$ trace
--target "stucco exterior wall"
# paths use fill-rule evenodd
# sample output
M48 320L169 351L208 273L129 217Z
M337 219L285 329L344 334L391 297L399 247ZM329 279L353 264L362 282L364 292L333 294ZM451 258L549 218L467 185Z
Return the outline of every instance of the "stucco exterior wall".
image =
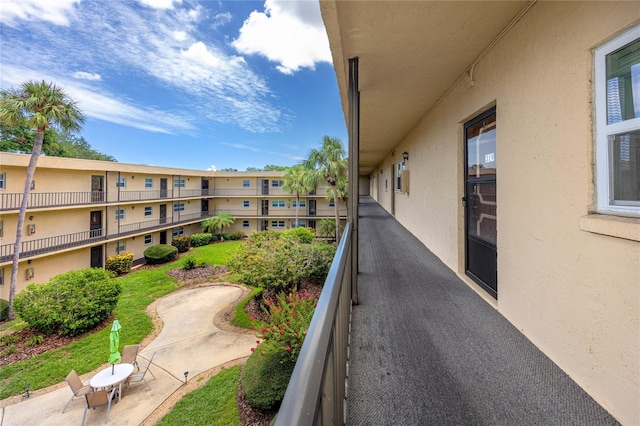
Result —
M538 2L475 67L473 87L464 77L395 149L395 156L389 156L376 169L391 172L393 163L402 160L397 153L410 152L407 168L412 176L410 194L393 193L393 174L388 189L374 189L380 203L390 212L394 195L396 218L526 335L623 424L640 424L640 242L581 230L581 222L593 207L593 187L592 50L638 20L638 2ZM497 109L498 301L493 301L464 275L463 147L462 128L465 122L494 105ZM637 229L638 218L629 223Z

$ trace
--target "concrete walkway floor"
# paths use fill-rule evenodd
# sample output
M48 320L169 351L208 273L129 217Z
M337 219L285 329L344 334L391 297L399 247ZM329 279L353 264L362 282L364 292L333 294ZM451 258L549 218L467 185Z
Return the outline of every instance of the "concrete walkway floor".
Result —
M215 326L213 320L216 314L242 297L242 291L239 287L224 285L211 285L174 292L156 302L156 310L163 323L163 328L157 337L140 351L137 361L143 366L155 354L151 369L156 379L149 374L145 376L152 389L148 389L142 381L123 388L122 400L112 405L109 417L109 425L140 425L161 405L184 385L185 379L184 373L188 372L188 380L192 381L200 374L221 365L250 355L251 346L255 346L256 338L250 334L240 334L224 331ZM81 424L85 404L83 398L75 398L63 414L62 410L73 394L66 383L54 390L0 409L0 426L53 425ZM87 411L86 425L104 425L106 406ZM105 365L94 372L81 377L86 384L95 373L109 365ZM109 345L105 342L105 351ZM127 324L122 324L124 331Z

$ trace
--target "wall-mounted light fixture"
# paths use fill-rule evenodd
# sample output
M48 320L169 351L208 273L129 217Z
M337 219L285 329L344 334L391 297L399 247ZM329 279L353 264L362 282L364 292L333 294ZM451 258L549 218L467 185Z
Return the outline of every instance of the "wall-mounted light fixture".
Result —
M34 218L34 217L32 214L30 217L29 215L29 219L31 222Z
M383 174L383 170L381 168L379 172L381 174Z
M30 258L27 262L28 264L32 264L32 260Z
M135 177L136 176L131 176L131 179L134 179Z
M404 151L402 155L404 161L408 161L409 155L407 151Z

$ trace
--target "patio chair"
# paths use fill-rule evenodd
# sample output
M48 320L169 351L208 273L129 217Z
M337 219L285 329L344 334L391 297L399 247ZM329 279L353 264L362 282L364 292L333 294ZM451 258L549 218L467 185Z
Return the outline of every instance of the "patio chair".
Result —
M139 367L139 373L133 374L126 379L125 383L128 387L131 383L135 383L143 381L151 391L151 387L145 378L146 373L148 372L152 375L154 379L156 379L155 375L151 372L150 368L153 359L156 353L154 352L147 365Z
M123 363L128 363L134 365L138 371L140 370L139 366L137 362L137 357L140 345L136 344L134 345L130 345L124 346L121 357L120 362Z
M95 408L106 405L107 407L106 415L104 424L108 423L109 414L112 400L117 388L115 387L110 391L102 390L98 390L85 394L85 408L82 421L82 425L84 426L87 412L89 408Z
M92 391L91 387L83 383L77 373L73 369L65 379L71 389L73 393L72 397L67 403L63 409L62 413L64 413L66 409L73 399L77 397L81 397L86 394Z

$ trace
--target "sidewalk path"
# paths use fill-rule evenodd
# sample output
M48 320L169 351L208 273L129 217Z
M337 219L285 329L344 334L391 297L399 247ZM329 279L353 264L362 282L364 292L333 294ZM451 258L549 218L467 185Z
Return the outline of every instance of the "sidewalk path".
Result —
M224 331L213 325L214 315L242 297L242 290L236 286L213 285L174 292L157 301L156 310L163 323L162 331L152 342L141 350L138 360L143 365L155 353L151 369L156 379L147 373L145 377L153 389L148 389L143 382L124 388L122 401L112 405L109 417L109 425L139 425L158 407L184 384L184 372L189 371L188 380L193 380L197 375L227 362L250 355L250 348L255 345L255 336ZM84 408L84 400L78 397L70 403L64 415L61 411L71 396L71 390L66 385L61 388L0 409L0 426L81 424ZM86 425L103 425L107 407L101 407L87 412ZM100 369L83 377L85 383Z

